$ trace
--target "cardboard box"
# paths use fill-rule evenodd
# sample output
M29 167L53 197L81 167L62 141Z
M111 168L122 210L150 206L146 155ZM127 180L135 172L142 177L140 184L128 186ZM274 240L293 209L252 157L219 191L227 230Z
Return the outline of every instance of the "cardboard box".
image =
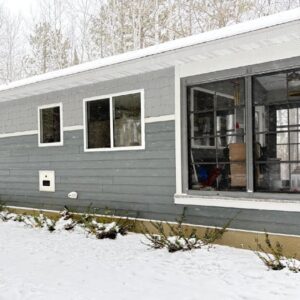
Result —
M231 186L234 187L245 187L246 185L246 176L244 175L231 175Z
M245 175L246 173L246 167L245 163L230 163L230 171L232 175Z
M228 145L229 151L229 157L230 161L245 161L246 159L246 144L244 143L233 143Z

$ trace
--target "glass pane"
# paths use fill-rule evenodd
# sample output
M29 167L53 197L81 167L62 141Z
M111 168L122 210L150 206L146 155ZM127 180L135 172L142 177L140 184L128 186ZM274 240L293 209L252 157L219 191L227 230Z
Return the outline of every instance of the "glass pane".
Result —
M214 138L214 116L213 112L209 112L205 113L198 113L194 115L192 119L193 121L193 145L196 146L214 146L215 143Z
M281 132L283 133L278 132L277 135L277 144L287 144L288 142L288 132Z
M87 102L87 117L88 135L87 139L88 148L108 148L111 146L110 139L110 104L109 99L103 99Z
M289 153L288 148L289 150L289 145L277 145L277 153L276 158L280 159L284 161L288 161L289 159Z
M213 113L214 105L214 92L208 92L196 87L191 89L191 106L190 108L191 112L190 116L191 128L191 133L192 143L193 147L213 146L215 145L214 132L214 111Z
M287 92L289 99L293 100L294 99L299 100L300 94L300 72L296 70L291 70L290 73L289 71L287 76L288 94Z
M297 187L296 179L298 170L298 163L294 163L300 159L300 134L299 130L300 126L300 102L297 98L300 94L296 95L295 90L293 90L293 99L291 99L287 87L291 80L293 80L293 85L296 86L296 81L300 82L297 76L289 76L295 71L285 71L272 74L262 75L253 77L253 87L255 120L255 147L261 149L254 154L255 166L254 170L256 190L270 192L295 192L300 191Z
M195 87L191 89L191 90L193 101L192 105L191 110L196 113L201 112L213 111L214 109L214 91L206 90L207 89L202 89L198 87Z
M61 141L60 119L60 107L53 107L51 108L43 109L40 111L41 121L41 133L40 142L43 143L56 143Z
M298 108L292 108L290 109L289 110L289 125L297 125L299 123L298 120Z
M288 125L288 110L286 109L280 109L276 111L277 121L277 126L281 126Z
M246 189L246 155L244 139L245 134L244 83L244 79L232 79L230 80L216 82L189 87L187 92L189 101L188 105L189 109L189 154L190 158L189 173L189 185L191 189L208 190L227 190L237 191Z
M296 164L292 164L290 165L291 173L291 183L290 188L291 192L300 192L300 164L298 163Z
M293 144L291 145L290 146L290 160L293 161L299 161L300 159L300 144Z
M295 143L300 143L300 138L299 140L300 134L299 127L297 126L293 126L292 130L291 128L292 132L290 132L290 143L294 144Z
M124 95L116 97L113 97L113 112L114 120L113 118L114 126L114 147L118 147L139 146L141 145L141 102L140 93L135 93L137 94Z

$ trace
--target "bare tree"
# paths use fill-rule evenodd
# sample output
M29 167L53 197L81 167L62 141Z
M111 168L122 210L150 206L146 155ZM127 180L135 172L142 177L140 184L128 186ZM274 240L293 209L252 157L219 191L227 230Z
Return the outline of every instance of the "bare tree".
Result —
M22 17L13 15L1 6L0 0L0 74L1 80L7 82L25 76L62 68L94 59L142 48L221 27L300 6L300 0L39 0L32 20L27 22L29 26L29 31L23 24Z
M21 63L23 52L22 52L24 40L22 40L21 27L23 21L21 15L14 16L6 7L0 6L0 34L1 38L0 51L0 77L2 82L9 82L16 79L21 77L22 75Z
M44 73L50 71L67 67L69 65L68 56L68 52L70 48L68 39L64 37L60 30L61 29L53 29L49 23L45 22L34 25L35 28L29 39L31 53L26 57L27 67L28 73L32 75L37 74Z

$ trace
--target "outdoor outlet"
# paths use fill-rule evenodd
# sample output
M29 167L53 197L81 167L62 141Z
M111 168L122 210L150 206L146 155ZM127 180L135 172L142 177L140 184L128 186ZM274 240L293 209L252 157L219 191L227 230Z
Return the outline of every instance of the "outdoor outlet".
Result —
M68 198L73 199L77 199L78 195L78 193L74 191L73 191L68 194Z

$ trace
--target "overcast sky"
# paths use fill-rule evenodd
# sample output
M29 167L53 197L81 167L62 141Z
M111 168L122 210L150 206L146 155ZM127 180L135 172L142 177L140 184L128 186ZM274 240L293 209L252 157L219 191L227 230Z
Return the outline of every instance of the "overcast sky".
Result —
M17 14L17 13L21 12L25 14L27 16L34 7L35 2L39 0L2 0L2 1L6 7L7 6L13 12Z

